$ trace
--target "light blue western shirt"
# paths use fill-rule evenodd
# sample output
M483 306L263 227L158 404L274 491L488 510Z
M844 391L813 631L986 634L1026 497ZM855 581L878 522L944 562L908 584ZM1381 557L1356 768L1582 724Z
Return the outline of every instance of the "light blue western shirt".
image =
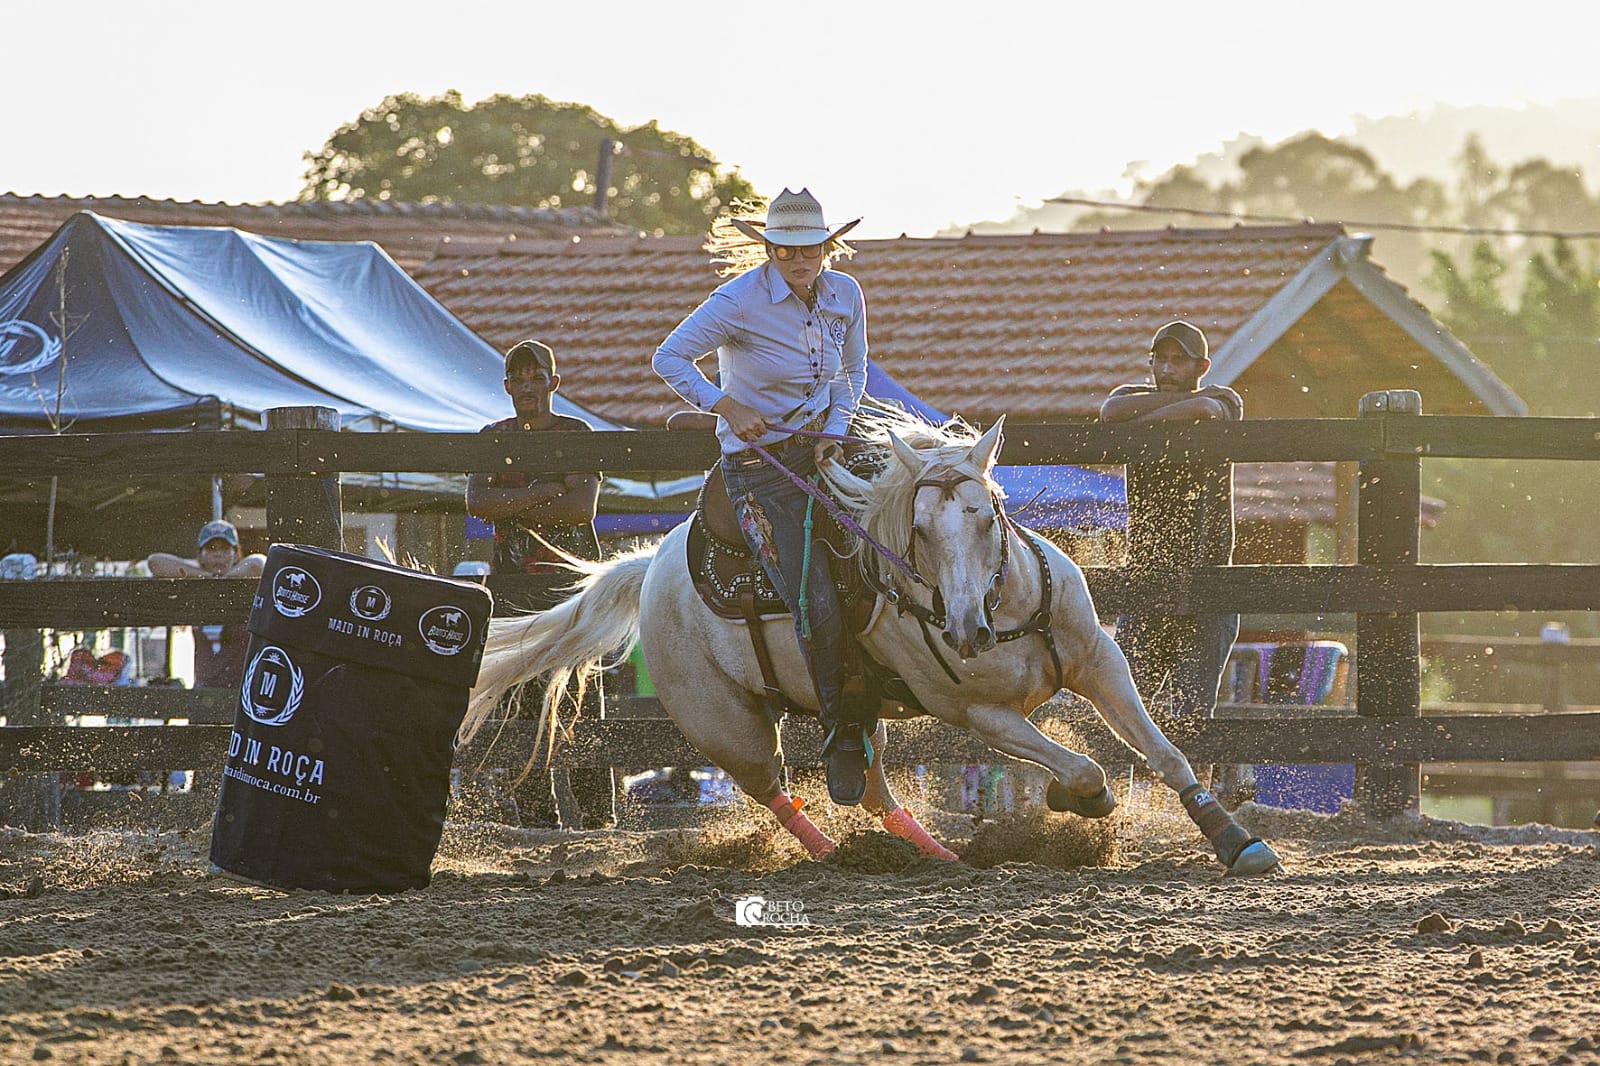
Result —
M821 271L815 286L815 306L810 308L793 292L770 262L749 270L723 284L673 330L653 355L652 366L679 396L699 410L708 411L725 396L731 396L773 422L796 428L826 411L825 432L844 434L865 388L867 338L864 299L859 284L849 275L831 270ZM725 419L719 418L717 431L724 455L750 447L731 432ZM717 352L720 387L708 380L696 364L713 350ZM754 443L770 445L789 435L776 429Z

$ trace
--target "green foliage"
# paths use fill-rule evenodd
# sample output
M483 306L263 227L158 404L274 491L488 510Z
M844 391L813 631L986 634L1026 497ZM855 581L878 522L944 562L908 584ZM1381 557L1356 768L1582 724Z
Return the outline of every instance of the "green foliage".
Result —
M1436 250L1431 253L1430 284L1442 294L1433 311L1459 339L1495 369L1528 403L1531 415L1587 416L1600 414L1600 376L1593 374L1593 362L1600 353L1600 264L1593 255L1581 255L1572 243L1559 239L1530 255L1523 270L1520 296L1514 309L1507 305L1505 291L1512 271L1505 258L1485 239L1473 244L1468 265L1461 268L1450 254Z
M1449 253L1439 249L1430 249L1429 283L1442 295L1444 308L1452 320L1452 327L1459 335L1492 338L1508 338L1517 334L1515 313L1507 307L1501 292L1508 268L1488 240L1480 240L1472 246L1466 270L1459 269Z
M617 221L650 233L699 234L735 199L753 197L754 190L735 170L718 165L708 151L686 136L661 129L653 122L626 129L588 106L552 101L542 96L497 96L469 105L454 91L430 99L408 93L392 95L334 133L321 150L308 154L302 199L503 204L547 208L593 203L604 139L620 145L613 155L607 190L608 214Z
M1432 282L1444 296L1435 313L1526 400L1533 415L1576 416L1600 414L1600 377L1591 370L1600 349L1600 268L1563 240L1533 253L1524 270L1516 308L1507 307L1504 291L1511 268L1486 240L1472 246L1470 263L1462 269L1444 252L1433 252ZM1600 557L1600 527L1592 519L1600 507L1600 481L1576 462L1460 459L1424 463L1424 491L1449 503L1439 527L1426 535L1423 548L1428 561L1477 562L1591 562ZM1467 616L1453 621L1452 628L1480 633L1537 631L1541 618ZM1594 612L1568 621L1577 636L1600 635Z

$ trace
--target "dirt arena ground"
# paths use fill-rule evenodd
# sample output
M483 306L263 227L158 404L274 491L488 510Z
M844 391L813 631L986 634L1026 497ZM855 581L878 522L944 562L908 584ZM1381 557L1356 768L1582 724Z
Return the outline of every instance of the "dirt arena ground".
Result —
M1363 1063L1386 1062L1586 1063L1600 1061L1600 835L1539 827L1491 829L1413 818L1386 825L1244 806L1239 817L1278 847L1290 871L1272 880L1228 881L1174 804L1150 803L1100 824L1036 814L973 827L969 817L928 817L975 866L918 859L856 815L832 814L826 825L847 842L828 863L809 862L752 807L691 831L575 833L513 829L454 812L428 889L384 897L271 891L207 873L208 827L63 836L0 830L0 1063L494 1063L527 1061L725 1063ZM737 925L735 902L756 894L800 925Z

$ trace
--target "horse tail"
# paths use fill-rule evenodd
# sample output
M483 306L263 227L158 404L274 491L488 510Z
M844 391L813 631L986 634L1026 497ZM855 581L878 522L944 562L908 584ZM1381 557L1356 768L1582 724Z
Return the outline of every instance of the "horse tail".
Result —
M552 753L558 732L571 732L561 721L562 705L569 697L568 684L577 679L570 697L575 715L587 687L609 663L629 653L638 639L641 591L645 574L654 559L656 547L650 545L596 564L574 560L570 566L581 575L573 595L551 610L492 620L478 678L457 736L458 745L470 742L506 695L515 694L534 677L547 676L533 751L543 742Z

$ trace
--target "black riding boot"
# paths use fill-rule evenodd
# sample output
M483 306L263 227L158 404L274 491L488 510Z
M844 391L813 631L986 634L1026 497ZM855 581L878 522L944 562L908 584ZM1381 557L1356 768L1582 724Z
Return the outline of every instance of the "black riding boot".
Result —
M831 714L825 709L818 715L824 730L823 754L826 762L826 776L830 797L834 803L845 806L859 805L865 792L865 775L875 756L870 742L877 723L868 717L860 684L847 681L836 714Z

